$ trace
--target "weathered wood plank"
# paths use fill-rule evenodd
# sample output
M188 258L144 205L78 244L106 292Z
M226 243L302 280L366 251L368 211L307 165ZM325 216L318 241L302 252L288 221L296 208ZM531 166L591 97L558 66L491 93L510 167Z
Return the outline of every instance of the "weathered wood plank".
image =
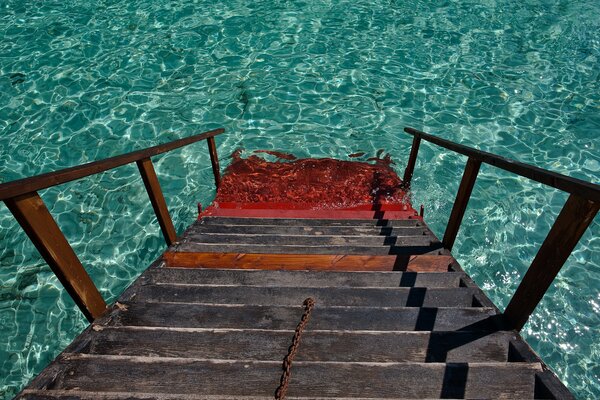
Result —
M429 231L422 226L398 227L388 227L366 226L361 227L345 226L296 226L274 225L229 225L205 224L195 223L188 233L197 234L211 233L230 234L261 234L284 235L329 235L360 236L420 236Z
M402 184L404 188L409 189L410 187L413 174L416 163L419 148L421 140L419 136L414 136L407 164L403 177Z
M212 166L215 183L217 189L219 188L220 184L221 177L220 173L220 169L217 150L215 141L214 136L207 138L207 143Z
M324 363L296 361L294 365L294 373L289 390L290 396L395 397L421 397L532 398L535 382L535 373L541 371L540 364L536 363L365 363ZM281 362L231 361L129 357L114 356L74 355L64 354L58 362L66 367L54 382L55 388L94 391L110 391L121 386L121 391L221 395L255 395L270 396L277 385L281 371Z
M111 312L108 325L115 326L132 326L198 328L262 329L283 330L295 329L302 307L208 305L177 303L144 303L130 302L124 306L127 310L116 309ZM325 307L317 305L310 322L310 330L380 330L389 331L393 330L440 331L465 330L500 330L501 317L492 309L486 308L419 308L415 307L397 308L353 307Z
M430 244L414 242L414 245L407 241L403 241L394 246L360 246L338 245L309 246L307 245L282 245L276 244L266 245L244 244L198 243L181 243L172 247L170 251L189 252L217 252L265 254L311 254L346 255L418 255L429 254L433 255L442 254L443 247L440 242Z
M93 392L77 390L54 390L50 391L34 390L26 390L16 399L23 400L125 400L233 400L271 400L274 396L251 396L237 395L233 396L225 395L206 395L184 394L174 394L133 392ZM311 396L310 398L294 396L285 396L289 400L330 400L332 397L325 397ZM357 397L346 398L344 397L336 397L337 400L373 400L373 398ZM399 399L398 397L390 400ZM422 400L428 399L418 399Z
M391 226L396 227L416 227L425 225L420 219L399 220L375 219L352 219L348 220L340 219L324 219L302 218L250 218L228 217L214 217L206 216L195 222L206 225L210 224L223 225L274 225L297 226L322 226L369 227Z
M397 256L393 255L326 255L304 254L269 254L206 252L167 251L162 255L166 267L189 268L228 268L276 270L280 269L291 270L325 270L348 271L400 271L423 272L448 272L452 266L457 265L453 257L446 255L414 255L410 256L402 255Z
M242 400L266 400L266 396L241 396L213 395L177 394L155 393L133 392L110 392L88 391L83 391L75 389L69 390L36 390L26 389L14 400L229 400L233 399ZM293 399L288 396L287 399Z
M165 199L157 176L154 167L150 158L144 158L136 162L141 176L148 194L163 235L168 246L172 245L177 239L177 235L171 219Z
M469 158L466 165L457 194L445 232L443 240L444 246L449 250L451 250L454 244L456 238L465 212L473 189L476 181L481 164L480 160Z
M270 271L258 270L226 269L200 269L178 268L155 268L144 273L144 278L147 282L169 284L224 285L269 286L287 287L292 286L321 287L425 287L431 288L446 287L457 287L466 274L454 272L437 273L395 272L345 272L323 271L288 271L274 270Z
M505 317L515 329L521 330L539 303L586 230L600 209L600 202L596 203L572 194L568 199L535 257L505 310Z
M88 274L39 195L33 192L4 200L7 206L15 218L59 280L84 315L90 322L99 317L106 311L106 304L100 293Z
M206 286L179 284L155 284L141 286L133 295L135 300L155 303L172 302L207 304L287 305L293 306L301 304L306 298L311 297L320 305L325 306L395 307L472 307L474 302L474 289L462 287L456 288L339 288L282 287L240 286ZM122 301L128 301L132 298L123 298Z
M404 331L390 332L306 331L302 338L301 350L295 359L301 361L380 362L507 362L509 342L515 338L515 333L510 331L490 332L409 332ZM169 329L161 328L105 327L97 330L85 338L84 352L92 354L215 359L280 361L288 349L294 331L243 330L207 331Z
M429 246L433 243L440 243L435 238L424 234L417 236L359 236L301 235L277 235L255 234L250 235L224 234L204 234L190 233L180 240L180 243L185 244L258 245L270 245L275 244L279 246L358 246L362 247L367 246Z

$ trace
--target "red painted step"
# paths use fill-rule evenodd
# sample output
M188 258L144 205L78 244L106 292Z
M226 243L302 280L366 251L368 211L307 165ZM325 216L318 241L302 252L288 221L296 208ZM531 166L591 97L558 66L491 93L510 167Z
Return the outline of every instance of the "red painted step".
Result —
M338 210L277 209L252 208L248 209L244 208L218 208L210 205L207 209L200 213L199 218L206 216L233 217L242 218L295 218L318 219L388 219L392 220L413 219L422 219L415 210L411 208L406 211L386 211L348 210L344 209Z

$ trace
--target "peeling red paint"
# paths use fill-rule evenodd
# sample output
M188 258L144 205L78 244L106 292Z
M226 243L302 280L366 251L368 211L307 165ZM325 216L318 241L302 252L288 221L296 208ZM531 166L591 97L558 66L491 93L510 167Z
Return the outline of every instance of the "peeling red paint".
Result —
M246 158L242 158L240 149L232 154L232 162L223 175L215 201L210 208L237 209L321 210L390 211L398 212L402 215L416 215L405 192L401 187L401 180L391 167L393 163L389 154L384 156L380 150L375 157L369 158L369 162L335 160L330 158L313 158L297 159L294 155L270 150L260 150ZM257 155L261 153L269 154L279 158L274 162L268 161Z

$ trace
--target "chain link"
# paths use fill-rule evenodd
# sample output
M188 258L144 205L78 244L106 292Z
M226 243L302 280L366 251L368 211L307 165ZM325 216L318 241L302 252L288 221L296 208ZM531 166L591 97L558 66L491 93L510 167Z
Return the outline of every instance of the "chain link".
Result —
M315 305L315 301L311 298L308 298L303 301L304 311L300 321L296 328L294 335L292 339L292 343L288 350L288 353L284 359L282 367L283 371L280 381L280 384L275 393L275 400L284 400L286 395L291 377L291 369L293 360L298 350L300 342L301 336L310 317L311 312Z

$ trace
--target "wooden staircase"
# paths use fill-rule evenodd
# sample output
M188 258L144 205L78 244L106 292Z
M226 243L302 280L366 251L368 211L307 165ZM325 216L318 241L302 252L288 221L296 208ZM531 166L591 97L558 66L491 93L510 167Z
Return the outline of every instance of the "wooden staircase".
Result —
M241 218L224 215L203 217L193 224L179 240L124 293L108 313L98 319L22 392L19 399L185 399L272 398L281 376L283 361L300 317L304 298L311 297L317 301L294 363L288 398L571 398L570 394L514 330L506 329L502 316L418 216L400 220L374 219L332 219L325 210L316 218L271 218Z
M378 168L379 153L372 164L343 162L330 170L332 182L344 184L340 192L331 190L315 160L300 160L290 176L279 164L262 163L259 169L242 167L222 179L231 185L224 192L237 195L242 181L251 189L236 201L217 198L183 235L177 237L151 158L206 139L217 189L222 184L215 137L225 131L219 129L102 160L0 185L0 201L4 202L85 317L93 323L16 397L20 399L252 399L273 397L281 379L282 361L287 353L307 296L317 301L294 364L288 398L551 398L570 399L574 397L518 335L600 209L600 186L472 148L405 127L414 139L402 181L389 169ZM108 307L37 191L131 164L136 164L169 249L132 284L113 305ZM492 166L570 194L503 314L470 279L450 253L456 240L481 164ZM410 186L421 140L468 157L443 239L437 239L410 204ZM349 202L335 200L334 210L319 210L320 196L308 205L302 189L315 194L311 182L319 182L323 196L344 194L354 181L334 178L341 174L371 184ZM271 168L278 168L280 193L270 199L271 187ZM297 180L299 166L312 165L311 173ZM256 181L256 170L266 174ZM347 173L350 165L357 174Z

